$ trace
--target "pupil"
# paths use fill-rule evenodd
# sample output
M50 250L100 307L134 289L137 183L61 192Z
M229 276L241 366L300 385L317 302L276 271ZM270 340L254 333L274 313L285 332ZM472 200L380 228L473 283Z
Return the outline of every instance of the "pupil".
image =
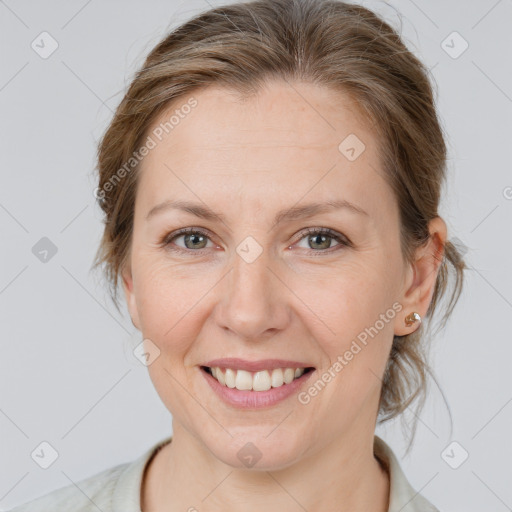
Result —
M319 244L321 245L323 241L325 246L325 241L330 237L328 237L324 235L317 235L313 237L313 244ZM318 241L319 238L322 241ZM329 245L328 243L327 245Z
M199 245L204 238L202 235L194 234L190 234L192 235L188 235L188 241L192 240L193 238L192 245L197 246L197 245L199 241Z

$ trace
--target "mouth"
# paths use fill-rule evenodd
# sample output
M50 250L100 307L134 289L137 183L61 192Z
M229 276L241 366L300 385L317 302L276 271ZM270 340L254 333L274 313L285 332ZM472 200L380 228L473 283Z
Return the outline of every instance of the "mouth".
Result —
M236 358L224 358L211 361L198 367L212 391L226 404L235 408L248 409L258 409L271 407L297 394L314 372L316 368L294 361L289 361L278 359L254 361L248 361Z
M215 379L221 386L240 391L250 391L258 393L267 391L289 385L314 370L314 367L280 367L272 369L265 369L257 371L251 371L240 369L216 366L201 366L201 370Z

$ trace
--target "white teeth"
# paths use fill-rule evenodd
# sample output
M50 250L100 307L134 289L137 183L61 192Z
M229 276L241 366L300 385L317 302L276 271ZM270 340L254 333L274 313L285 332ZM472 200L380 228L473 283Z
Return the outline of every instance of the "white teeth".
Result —
M255 391L265 391L269 390L272 386L271 384L271 380L269 372L265 370L266 371L259 371L254 375L253 380L252 389Z
M279 368L273 370L271 380L272 387L278 387L282 386L284 382L283 371L283 370Z
M271 371L264 370L252 373L245 370L222 369L219 367L210 368L212 376L222 385L231 388L235 388L242 391L250 390L255 391L266 391L272 388L276 388L286 384L290 384L294 379L299 378L304 374L305 368L278 368Z
M294 369L290 368L286 368L284 372L284 380L285 384L289 384L290 383L294 380L295 374L295 373Z
M226 385L225 377L223 371L219 368L215 368L216 372L215 372L214 376L222 385Z
M225 374L225 382L227 387L231 388L235 388L235 380L236 376L234 371L230 369L226 369Z
M236 374L236 388L239 390L251 390L252 388L253 381L251 373L243 370L238 370Z

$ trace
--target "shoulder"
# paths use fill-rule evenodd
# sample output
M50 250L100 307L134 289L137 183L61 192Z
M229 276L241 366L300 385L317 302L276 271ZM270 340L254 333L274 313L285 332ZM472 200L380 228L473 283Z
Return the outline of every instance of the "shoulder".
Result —
M99 512L140 512L140 492L144 471L148 463L160 448L169 442L171 438L167 438L150 447L138 458L130 462L118 464L77 482L67 485L12 509L8 512Z
M389 445L381 438L376 435L374 437L374 454L385 467L388 472L390 479L390 486L389 507L388 512L440 512L437 508L411 486L404 473L396 456Z
M57 489L51 492L12 509L10 512L37 512L62 511L85 512L102 510L106 512L111 510L110 505L112 495L120 476L129 465L128 463L112 467L98 473L82 480Z

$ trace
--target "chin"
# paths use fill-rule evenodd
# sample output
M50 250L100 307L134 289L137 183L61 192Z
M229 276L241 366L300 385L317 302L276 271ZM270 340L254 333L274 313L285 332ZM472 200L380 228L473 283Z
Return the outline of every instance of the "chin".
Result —
M303 440L311 437L297 434L292 435L289 430L285 429L278 433L279 425L273 433L272 430L276 425L270 428L266 425L249 428L245 427L238 432L229 430L234 437L223 436L220 443L217 435L211 442L205 439L203 441L214 456L227 465L239 469L249 469L255 471L273 471L287 468L301 458L306 448Z

